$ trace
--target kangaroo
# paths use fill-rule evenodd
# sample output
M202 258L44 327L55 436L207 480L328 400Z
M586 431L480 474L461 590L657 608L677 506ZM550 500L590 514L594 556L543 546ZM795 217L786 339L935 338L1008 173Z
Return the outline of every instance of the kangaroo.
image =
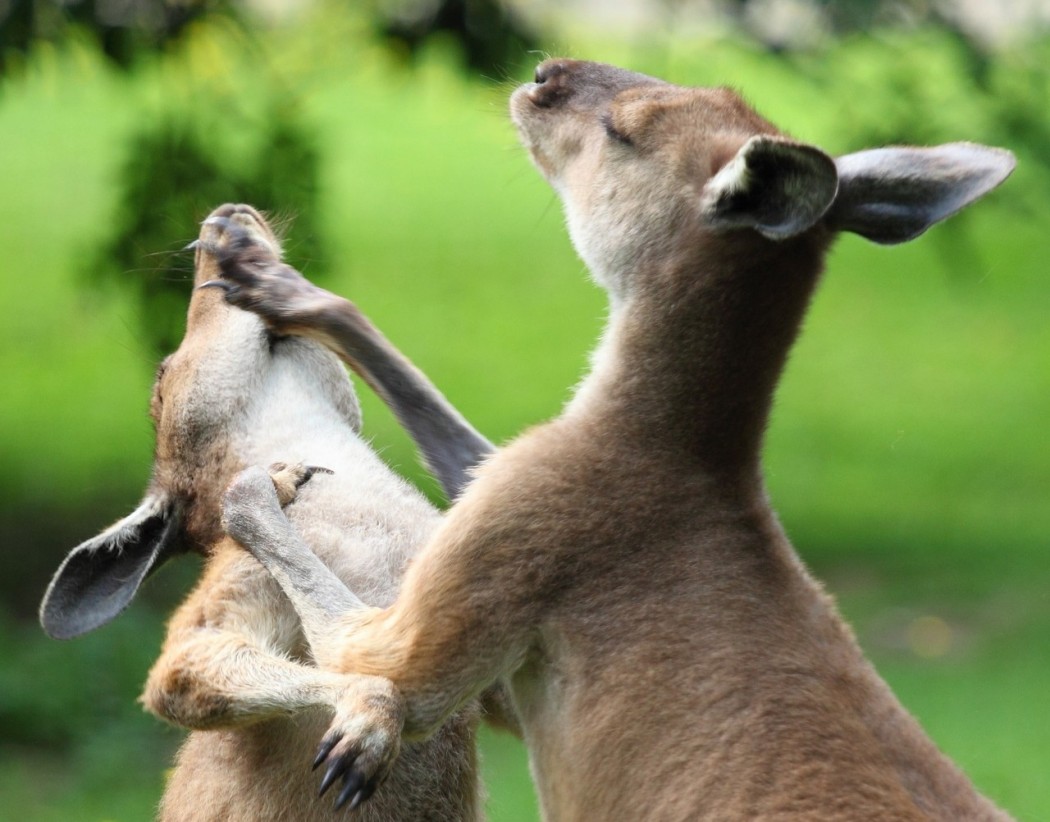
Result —
M153 475L142 504L131 515L74 549L58 570L41 605L42 626L53 637L68 638L105 624L127 606L143 579L170 556L193 549L206 555L200 583L171 618L162 652L151 671L141 701L151 713L191 731L180 751L158 813L163 820L317 820L343 817L316 804L314 782L299 766L334 715L353 724L356 689L381 702L384 684L324 669L305 643L297 614L266 571L225 536L220 527L220 496L232 477L246 465L271 462L279 454L296 462L322 462L326 471L296 496L296 489L318 469L294 464L275 468L289 517L333 573L378 606L393 601L405 565L439 522L435 508L384 465L360 435L360 409L343 365L327 348L305 338L274 336L254 314L229 306L215 290L196 288L190 301L186 335L178 350L160 365L150 407L157 434ZM408 746L390 772L390 783L366 814L372 820L475 820L481 815L474 737L478 708L466 703L428 741ZM388 381L397 380L400 392L387 400L409 402L401 416L407 428L425 430L429 461L451 498L459 492L469 467L493 449L407 361L382 358L384 340L375 333L364 340ZM278 265L282 256L278 241L261 215L246 205L225 205L204 222L196 248L196 285L215 279L224 260L234 253ZM367 797L361 793L348 799L355 805ZM374 763L385 772L390 759Z
M510 99L511 116L537 168L561 197L574 246L610 299L609 320L586 377L559 418L528 431L485 462L408 570L396 601L385 607L367 606L314 558L280 508L273 480L263 468L246 468L226 491L223 517L228 533L264 563L300 611L309 642L342 670L391 682L397 700L371 704L357 691L358 714L338 717L322 740L319 758L329 763L324 786L340 779L354 790L382 778L373 750L399 728L406 739L426 738L454 711L493 682L505 683L523 731L544 815L551 820L653 819L960 820L1007 819L933 744L865 658L846 623L790 545L766 496L759 457L774 390L836 233L848 230L885 245L909 240L999 185L1015 166L1008 151L962 143L926 148L883 148L837 157L788 137L725 88L685 88L614 67L562 59L546 61ZM248 262L228 267L228 300L261 313L272 330L323 338L327 329L359 320L301 278Z

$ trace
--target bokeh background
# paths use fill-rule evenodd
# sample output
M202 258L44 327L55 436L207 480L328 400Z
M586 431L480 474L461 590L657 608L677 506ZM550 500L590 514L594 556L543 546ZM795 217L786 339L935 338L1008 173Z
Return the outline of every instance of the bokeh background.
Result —
M554 196L529 165L504 114L507 91L547 53L615 62L682 83L736 85L762 112L797 136L839 154L873 145L969 140L1007 146L1019 156L1018 170L999 192L910 245L886 250L849 236L840 240L779 394L765 454L772 497L801 554L834 593L878 668L935 739L986 792L1022 819L1050 819L1050 213L1050 4L1036 0L720 0L497 2L493 0L0 0L0 758L0 818L15 820L137 820L150 818L180 734L140 711L135 698L161 642L164 618L196 578L197 562L183 558L163 570L123 616L94 634L64 644L47 640L34 613L49 576L67 551L134 507L148 477L152 435L146 412L154 365L180 338L193 260L181 250L212 205L244 199L284 218L289 259L321 283L353 298L486 434L498 442L556 413L578 379L603 317L603 300L571 250ZM492 820L537 819L523 751L518 742L486 731L483 742ZM389 462L440 500L403 434L376 400L363 390L367 431Z

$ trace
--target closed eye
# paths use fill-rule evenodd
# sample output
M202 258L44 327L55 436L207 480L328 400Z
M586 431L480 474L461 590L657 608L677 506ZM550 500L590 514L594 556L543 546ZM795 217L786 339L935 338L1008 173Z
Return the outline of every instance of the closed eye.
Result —
M609 138L623 145L630 146L634 145L633 141L628 136L617 129L614 124L611 116L608 112L601 116L600 121Z

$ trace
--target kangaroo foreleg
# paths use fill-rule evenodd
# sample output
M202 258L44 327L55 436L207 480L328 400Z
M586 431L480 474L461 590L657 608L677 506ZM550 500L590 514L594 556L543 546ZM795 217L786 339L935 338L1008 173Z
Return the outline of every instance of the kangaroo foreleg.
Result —
M323 667L333 668L339 664L345 639L356 618L377 611L361 601L324 565L304 542L281 510L282 497L303 481L297 477L308 469L280 465L270 469L248 468L237 476L226 492L223 509L223 523L228 535L249 550L266 568L292 602L316 661ZM354 764L348 768L344 759L328 769L321 786L322 794L341 776L344 782L337 799L337 807L349 801L351 809L370 796L387 775L399 752L404 719L403 705L396 687L387 679L371 676L335 676L353 683L353 689L341 691L333 729L323 741L314 766L324 762L344 739L340 753Z
M219 261L223 279L204 283L201 287L222 287L229 303L258 314L275 334L308 336L327 346L341 358L381 396L416 443L429 469L437 477L449 499L456 499L470 479L471 469L496 450L492 444L472 427L420 370L399 352L351 302L309 282L301 273L281 261L268 245L254 241L250 227L222 217L212 217L224 221L224 233L235 238L222 247L208 249Z
M224 497L222 520L225 532L254 555L283 589L299 616L303 630L319 665L326 668L338 657L343 634L339 625L356 614L375 610L362 601L323 563L303 540L282 511L289 488L303 484L302 476L312 470L306 467L278 464L268 469L254 467L243 470L229 486Z

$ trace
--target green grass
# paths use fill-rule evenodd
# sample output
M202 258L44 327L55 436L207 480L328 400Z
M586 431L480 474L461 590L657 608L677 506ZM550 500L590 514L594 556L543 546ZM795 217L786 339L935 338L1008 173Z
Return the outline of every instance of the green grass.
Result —
M1013 201L1039 202L1038 180L1023 165L1007 186L967 215L906 247L882 250L848 237L837 247L780 391L766 449L771 494L801 553L836 594L876 665L942 748L963 765L980 787L1023 819L1050 818L1048 678L1050 674L1050 571L1044 555L1050 531L1050 322L1046 209L1022 214ZM333 289L351 296L481 429L498 441L556 413L583 370L605 308L568 244L555 198L526 161L505 118L503 91L460 79L439 49L408 73L362 37L353 21L337 19L329 26L273 33L263 42L273 71L295 85L325 153L324 221ZM139 116L192 101L194 84L246 82L259 59L227 46L224 32L201 28L186 51L128 77L114 76L87 50L46 51L0 93L0 243L5 265L0 291L6 322L0 326L0 458L5 468L0 522L8 535L76 531L80 538L132 507L149 473L150 433L145 413L152 370L132 303L122 295L88 295L82 287L82 263L116 208L120 153ZM146 819L160 794L164 766L178 737L141 713L133 702L162 635L159 615L189 583L187 577L94 636L61 645L44 641L35 626L12 622L0 626L6 668L0 679L0 792L13 819ZM952 115L963 99L947 48L926 36L913 43L853 43L826 57L842 69L830 84L744 47L679 42L663 50L576 40L576 53L669 74L682 82L732 82L797 136L839 149L851 145L851 127L877 123L881 98L851 91L878 87L879 68L906 59L931 69L922 95L941 95L949 112L915 126L982 140L981 124ZM536 819L522 747L501 735L483 734L492 820ZM430 488L405 437L376 399L362 391L368 432L390 462ZM70 544L45 544L25 589L39 590ZM177 276L146 257L137 276ZM942 630L930 649L919 629L932 624ZM24 522L25 511L43 512L40 521Z

